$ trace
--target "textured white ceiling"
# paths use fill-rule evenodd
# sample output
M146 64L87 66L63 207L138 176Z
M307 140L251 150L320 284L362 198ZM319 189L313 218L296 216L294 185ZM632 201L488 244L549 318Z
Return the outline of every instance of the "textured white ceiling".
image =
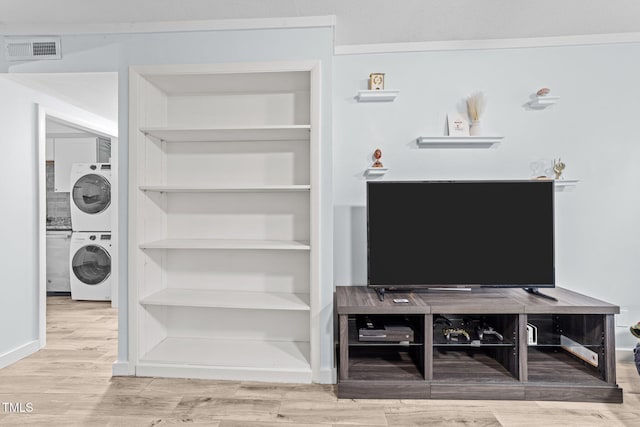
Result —
M71 24L116 23L285 17L336 15L336 45L402 42L514 38L640 32L640 0L395 0L151 0L0 0L0 30L15 29L28 24Z

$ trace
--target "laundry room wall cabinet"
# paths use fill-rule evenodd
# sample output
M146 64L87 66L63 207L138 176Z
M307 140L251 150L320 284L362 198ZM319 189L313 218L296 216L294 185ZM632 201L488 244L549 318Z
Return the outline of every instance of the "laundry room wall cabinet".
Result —
M129 285L130 359L136 366L135 375L291 382L311 382L319 366L319 220L319 166L320 86L319 63L310 61L178 66L135 67L130 70L130 208Z

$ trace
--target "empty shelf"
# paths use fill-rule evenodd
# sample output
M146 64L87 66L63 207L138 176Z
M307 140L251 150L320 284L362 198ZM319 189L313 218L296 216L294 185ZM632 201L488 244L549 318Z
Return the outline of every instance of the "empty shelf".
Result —
M207 193L228 192L232 193L237 192L247 192L251 193L266 192L287 192L310 191L310 185L270 185L268 186L247 186L225 187L206 187L184 186L140 186L140 189L144 191L163 192L190 193Z
M255 368L264 369L276 369L311 372L309 358L310 348L308 342L239 340L198 338L186 338L170 337L165 339L143 356L142 361L156 363L169 363L181 365L188 365Z
M159 291L141 299L141 305L179 306L190 307L230 308L249 309L284 310L306 311L310 310L309 294L279 293L255 292L208 290L184 289L169 288Z
M268 240L220 239L164 239L151 242L143 243L138 246L142 249L227 249L250 250L310 250L309 242L285 241Z
M310 125L289 125L285 126L264 126L227 128L141 128L140 131L147 135L166 142L209 142L232 141L272 141L295 140L308 140L310 135Z

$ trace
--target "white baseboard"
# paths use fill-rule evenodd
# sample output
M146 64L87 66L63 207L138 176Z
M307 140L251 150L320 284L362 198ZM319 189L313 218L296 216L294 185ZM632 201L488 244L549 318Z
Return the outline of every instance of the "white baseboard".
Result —
M633 348L616 348L616 362L629 363L635 363L634 361L634 357Z
M144 377L194 378L203 379L241 381L277 382L288 383L300 383L309 384L312 382L310 370L300 369L293 369L289 370L283 369L256 368L238 367L226 367L170 364L152 363L141 363L136 366L136 375Z
M10 365L36 352L40 349L40 344L38 340L34 340L27 343L17 348L5 353L0 356L0 369Z
M134 372L130 371L130 366L129 362L128 362L117 361L113 363L112 368L112 376L134 376Z

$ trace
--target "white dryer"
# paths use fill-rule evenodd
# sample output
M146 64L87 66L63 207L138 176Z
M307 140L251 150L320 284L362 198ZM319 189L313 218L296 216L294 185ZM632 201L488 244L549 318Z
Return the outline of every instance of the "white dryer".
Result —
M72 165L71 172L71 198L71 218L73 231L111 231L111 163L77 163Z
M111 300L112 246L112 234L108 232L73 232L70 245L70 278L71 296L73 300Z

